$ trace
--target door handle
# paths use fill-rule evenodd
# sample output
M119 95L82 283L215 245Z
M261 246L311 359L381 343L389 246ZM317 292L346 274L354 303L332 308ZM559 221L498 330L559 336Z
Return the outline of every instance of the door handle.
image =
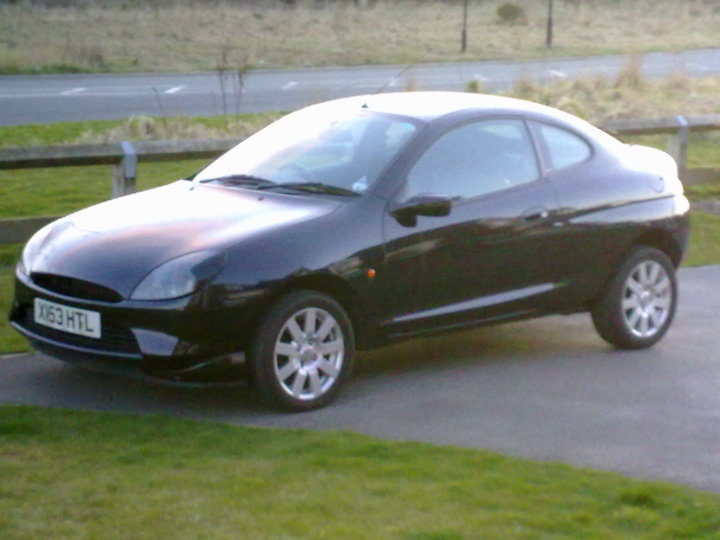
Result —
M523 221L528 222L536 221L545 219L549 217L549 212L547 208L543 207L535 207L523 212L522 217Z

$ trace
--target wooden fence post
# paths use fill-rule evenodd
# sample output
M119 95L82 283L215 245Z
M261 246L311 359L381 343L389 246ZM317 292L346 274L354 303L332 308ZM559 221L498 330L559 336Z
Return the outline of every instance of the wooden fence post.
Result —
M119 165L113 165L112 178L112 198L120 197L132 193L136 192L136 182L138 155L132 143L124 140L121 144L123 151L123 157Z
M678 115L676 118L678 123L678 127L677 131L668 135L667 146L668 153L674 158L677 163L679 171L684 171L687 167L687 156L689 132L689 128L687 120L684 116Z

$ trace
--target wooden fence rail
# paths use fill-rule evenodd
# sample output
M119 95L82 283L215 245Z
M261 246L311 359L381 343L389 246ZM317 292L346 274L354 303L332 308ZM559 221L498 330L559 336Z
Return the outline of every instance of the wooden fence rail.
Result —
M177 161L191 159L213 158L238 144L242 140L235 138L219 139L129 142L86 145L72 145L0 149L0 170L93 165L112 165L112 197L114 198L134 192L137 173L137 162ZM0 219L0 244L24 242L38 229L59 216L41 216L25 218Z
M224 139L157 141L128 142L87 145L78 145L0 149L0 170L112 164L112 197L118 197L135 191L138 162L176 161L190 159L212 158L235 146L241 139L228 138ZM689 132L720 130L720 114L698 116L648 119L616 120L606 121L599 126L605 130L616 135L668 134L668 152L675 158L681 170L686 170ZM25 218L0 219L0 244L24 242L39 228L53 220L55 216Z
M113 175L113 197L123 195L134 191L137 162L176 161L190 159L212 158L238 144L242 140L236 138L218 139L126 142L88 145L73 145L0 149L0 170L70 166L99 165L107 164L114 166Z
M600 127L613 134L629 136L634 135L668 134L667 150L675 159L680 169L685 171L687 164L687 150L690 131L698 132L720 130L720 114L703 115L686 117L678 115L672 118L613 120L604 122Z

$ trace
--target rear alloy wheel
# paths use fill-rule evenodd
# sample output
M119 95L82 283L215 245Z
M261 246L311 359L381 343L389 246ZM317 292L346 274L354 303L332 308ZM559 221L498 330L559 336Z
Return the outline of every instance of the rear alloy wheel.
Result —
M661 339L669 327L675 312L677 300L677 286L674 266L665 253L654 248L642 247L634 250L623 264L591 312L594 324L601 337L618 348L631 349L647 348Z
M271 310L261 325L252 356L252 364L255 384L264 397L274 404L286 409L298 411L315 409L326 405L336 398L342 385L349 375L354 352L354 336L350 319L342 307L330 297L314 291L299 291L282 298Z

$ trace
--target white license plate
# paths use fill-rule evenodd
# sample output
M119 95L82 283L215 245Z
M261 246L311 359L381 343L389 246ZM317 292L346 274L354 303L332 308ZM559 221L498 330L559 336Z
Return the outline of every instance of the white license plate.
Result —
M67 306L44 300L39 298L34 298L34 319L37 324L64 331L73 334L95 338L101 338L101 315L97 312Z

